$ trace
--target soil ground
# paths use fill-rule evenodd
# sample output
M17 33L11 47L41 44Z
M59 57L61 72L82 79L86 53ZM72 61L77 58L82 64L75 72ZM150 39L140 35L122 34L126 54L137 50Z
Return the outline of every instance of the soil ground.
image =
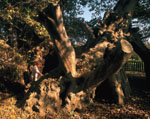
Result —
M16 101L19 99L21 99L21 95L19 98L16 93L12 92L7 92L10 90L5 90L3 89L5 86L1 84L0 87L0 119L150 119L150 92L147 88L146 86L147 86L144 76L134 76L129 73L128 73L130 85L131 85L132 92L131 96L127 99L125 104L123 105L110 104L105 100L99 103L100 102L94 102L84 107L85 108L81 111L71 112L65 112L61 110L60 111L60 112L56 114L48 113L47 114L45 117L40 117L38 113L35 112L31 113L28 112L21 109L16 106Z

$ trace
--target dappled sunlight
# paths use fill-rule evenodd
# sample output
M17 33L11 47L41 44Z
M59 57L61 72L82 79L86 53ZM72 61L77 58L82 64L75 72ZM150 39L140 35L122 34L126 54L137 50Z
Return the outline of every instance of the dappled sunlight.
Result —
M32 0L24 1L12 1L6 0L6 2L0 1L1 12L0 17L0 44L0 119L73 119L144 119L149 119L150 113L150 106L149 101L150 95L149 86L145 77L140 77L133 80L133 75L127 77L123 67L133 53L133 48L141 53L141 57L145 64L145 71L149 71L149 57L147 57L150 52L142 47L140 48L138 42L134 36L141 38L144 33L142 33L136 36L140 30L136 28L134 30L132 23L132 19L133 15L139 22L141 16L145 21L147 14L143 16L141 13L146 12L148 7L141 3L136 0L120 0L115 2L110 0L102 1L100 2L96 0L92 1L49 0L47 1L43 0L39 1ZM82 6L88 6L93 13L93 19L86 23L84 19L78 17L78 14L82 14ZM34 65L38 69L37 73L34 73L33 69ZM103 18L100 14L101 10L106 13ZM36 81L31 77L37 77ZM138 67L138 72L142 69ZM70 32L70 38L67 36ZM129 65L134 64L132 61ZM133 39L135 43L131 43ZM137 45L136 49L133 45Z
M82 73L81 74L85 72L90 72L95 69L98 64L103 63L100 61L103 61L104 52L107 47L107 45L110 43L106 41L105 41L103 42L102 42L96 45L94 48L90 48L88 54L87 52L82 54L81 57L81 58L82 59L78 60L77 65L77 67L80 67L80 69L78 69L78 72Z

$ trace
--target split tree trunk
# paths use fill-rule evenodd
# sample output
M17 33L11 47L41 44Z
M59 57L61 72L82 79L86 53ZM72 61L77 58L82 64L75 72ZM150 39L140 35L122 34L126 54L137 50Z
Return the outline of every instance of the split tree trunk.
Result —
M134 9L135 7L138 1L139 0L120 0L117 4L112 13L111 12L105 15L104 20L98 25L96 30L99 29L99 31L97 35L99 37L105 33L106 33L105 28L108 28L110 32L110 30L117 31L118 29L118 32L122 31L121 35L120 33L120 39L122 35L122 34L126 34L126 38L129 39L130 39L130 34L128 34L128 30L131 23L132 13L133 15ZM125 97L128 97L131 91L130 88L128 80L125 74L123 71L119 72L119 73L112 76L108 79L105 84L109 85L112 91L113 95L116 99L115 98L115 102L119 104L123 104L124 102ZM119 29L119 25L116 27L118 23L122 24L122 29ZM92 41L90 41L86 43L91 43L89 44L85 44L88 46L93 44L95 44L90 42ZM107 87L102 89L105 91L106 89L107 91ZM110 33L108 33L104 35L110 35ZM113 40L113 36L114 35L110 36ZM98 88L102 86L100 84L100 86ZM125 89L122 87L126 87ZM122 83L123 81L124 83L124 84ZM96 94L99 95L99 93ZM109 91L111 92L110 89ZM120 15L120 19L119 17ZM114 34L116 34L115 32ZM126 80L126 84L125 82ZM97 97L99 97L98 95Z
M40 112L44 112L46 110L56 111L60 107L61 103L65 107L63 108L69 111L73 111L78 108L82 108L83 103L88 100L91 93L98 86L106 79L115 79L111 82L115 82L118 80L115 76L126 62L131 55L133 51L133 49L129 42L125 39L129 39L130 35L127 33L131 18L133 9L137 2L137 0L121 0L120 1L115 9L115 11L111 11L107 13L102 23L105 24L101 26L97 35L96 44L86 52L82 53L79 66L80 66L80 76L76 77L76 66L75 55L74 50L67 36L63 23L61 11L59 5L56 6L51 3L47 9L42 13L41 12L39 16L41 20L45 25L48 31L52 38L54 43L60 60L62 64L63 71L67 74L71 73L72 77L61 76L60 78L55 80L50 77L46 81L47 77L41 78L38 82L34 84L26 95L25 98L21 104L27 108L33 109ZM119 85L115 85L117 86L115 90L119 93ZM124 12L118 12L125 7ZM125 2L124 6L121 5ZM120 2L124 2L121 4Z

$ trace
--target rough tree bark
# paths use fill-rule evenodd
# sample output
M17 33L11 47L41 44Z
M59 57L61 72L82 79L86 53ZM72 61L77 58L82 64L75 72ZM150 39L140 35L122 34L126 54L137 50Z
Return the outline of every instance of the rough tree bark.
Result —
M77 63L80 68L78 71L81 74L77 76L74 75L76 71L76 66L75 53L73 47L72 47L64 28L63 23L61 11L59 5L50 4L48 8L43 12L39 15L41 20L45 25L49 33L52 37L54 43L60 60L62 64L62 68L66 75L61 76L55 79L51 77L44 76L37 82L33 83L31 87L27 93L23 101L20 103L25 109L30 110L38 111L42 114L44 114L48 111L57 111L63 104L63 108L69 111L73 111L78 108L81 109L84 102L90 101L91 92L105 80L108 79L118 73L122 67L126 62L133 52L133 48L127 40L131 36L128 32L129 23L132 15L132 11L138 0L120 0L120 1L114 11L111 11L106 14L102 26L97 26L100 27L98 32L96 41L95 45L81 55L81 59ZM124 6L125 8L124 12L120 12ZM69 72L72 76L68 76Z
M103 34L103 31L105 31L105 27L109 27L108 28L113 30L117 32L120 31L121 31L119 25L116 29L115 26L120 23L124 28L122 26L122 30L123 32L121 34L123 33L126 34L126 38L131 40L130 35L128 32L131 22L132 14L133 16L134 9L138 1L139 0L134 1L122 0L123 1L119 1L114 9L114 11L113 12L109 14L109 13L105 15L104 19L96 28L98 34ZM106 80L104 84L109 85L111 90L109 90L111 93L112 90L113 96L115 99L116 97L115 102L119 104L123 104L124 102L125 97L128 97L131 91L127 77L126 78L125 74L123 70L122 71L117 74L116 74L112 76L108 79ZM85 45L89 46L94 44L93 41L90 41ZM103 87L103 91L104 90L108 90L107 87L105 85L105 89ZM104 85L100 85L97 90L101 89L101 86L104 87L102 86ZM99 93L103 93L100 91L98 92L97 95L101 94ZM96 34L96 36L100 37L101 36ZM109 17L110 19L106 18ZM120 19L119 17L120 15ZM98 97L100 96L96 96ZM113 98L112 99L113 101Z
M67 74L73 77L77 76L76 75L76 58L74 48L73 48L69 39L66 32L63 22L63 18L60 6L58 5L49 4L49 5L44 11L39 14L39 20L44 24L52 38L52 40L55 46L57 54L58 54L60 60L61 68L65 74Z

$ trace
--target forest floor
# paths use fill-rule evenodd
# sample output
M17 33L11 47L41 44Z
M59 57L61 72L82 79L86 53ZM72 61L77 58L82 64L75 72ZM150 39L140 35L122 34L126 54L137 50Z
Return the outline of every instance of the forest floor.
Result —
M49 113L44 117L40 117L38 113L37 114L36 112L30 113L21 109L16 106L16 103L17 99L15 94L11 94L3 91L2 92L0 87L0 119L150 119L150 92L148 89L147 90L145 85L146 85L144 77L134 77L130 75L129 77L129 81L131 86L132 92L131 96L127 99L125 104L123 105L110 104L106 101L104 99L101 103L95 102L90 104L86 106L85 106L83 110L78 112L71 112L67 113L60 110L60 112L56 114Z

